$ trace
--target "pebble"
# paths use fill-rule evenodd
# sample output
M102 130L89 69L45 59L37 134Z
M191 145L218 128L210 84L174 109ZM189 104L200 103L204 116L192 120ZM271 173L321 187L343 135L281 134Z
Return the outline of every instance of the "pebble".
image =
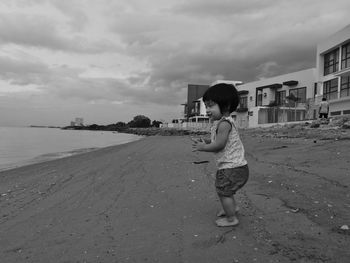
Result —
M349 230L349 226L347 225L343 225L339 228L342 230Z

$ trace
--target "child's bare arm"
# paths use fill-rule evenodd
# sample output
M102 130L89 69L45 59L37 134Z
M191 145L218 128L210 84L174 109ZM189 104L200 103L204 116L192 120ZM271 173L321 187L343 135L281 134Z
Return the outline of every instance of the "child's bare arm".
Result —
M208 144L202 143L198 143L196 149L197 151L216 152L217 152L223 149L226 145L228 138L229 133L231 129L231 125L228 121L224 121L219 124L215 141Z
M197 138L191 137L191 140L195 143L204 143L208 144L211 143L211 139L209 138L201 137Z

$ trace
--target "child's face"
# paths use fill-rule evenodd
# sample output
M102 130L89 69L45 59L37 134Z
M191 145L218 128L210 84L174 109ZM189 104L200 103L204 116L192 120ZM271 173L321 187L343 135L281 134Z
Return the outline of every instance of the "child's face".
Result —
M207 101L205 102L206 110L207 114L211 120L220 120L222 118L222 114L220 110L220 108L218 104L212 101Z

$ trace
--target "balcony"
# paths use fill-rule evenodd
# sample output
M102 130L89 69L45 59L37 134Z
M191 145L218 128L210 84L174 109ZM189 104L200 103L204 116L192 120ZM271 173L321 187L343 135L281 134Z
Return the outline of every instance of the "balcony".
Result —
M247 90L241 90L237 92L239 93L237 94L242 95L246 95L250 92Z
M247 112L248 110L248 108L246 107L238 107L236 110L236 112Z
M274 89L278 89L282 87L282 84L276 83L268 85L258 87L255 89L260 90L262 90L267 88Z
M350 76L350 68L346 68L344 69L343 69L333 74L336 76L341 77L346 77Z
M294 80L289 80L291 81L286 81L282 83L283 85L290 86L296 86L298 83L298 81Z

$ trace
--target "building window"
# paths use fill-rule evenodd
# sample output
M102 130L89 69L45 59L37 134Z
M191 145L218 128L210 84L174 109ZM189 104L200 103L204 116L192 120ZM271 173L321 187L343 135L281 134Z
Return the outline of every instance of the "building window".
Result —
M339 70L339 49L336 49L324 55L324 75L327 75L331 73L335 72Z
M256 106L262 106L263 95L261 91L258 91L257 95Z
M286 92L285 90L283 91L277 91L276 96L276 102L278 106L280 106L285 105L286 99Z
M306 87L301 87L303 88L290 89L289 91L289 95L294 95L294 97L298 98L297 102L301 103L305 103L306 101Z
M345 97L350 96L350 76L345 76L347 77L341 77L341 82L340 93L340 97Z
M195 115L199 115L200 113L200 103L201 102L197 101L195 102L194 103L194 107L193 112Z
M314 82L314 97L316 97L317 93L317 87L318 87L316 82L315 84Z
M323 96L327 98L327 100L337 99L338 97L338 78L336 78L329 81L324 82L323 87Z
M331 112L330 115L332 116L336 116L341 115L341 111L333 111L335 112Z
M240 101L239 106L241 108L248 108L247 103L248 99L247 101L247 96L242 97L244 96L240 97Z
M257 106L262 106L262 94L258 94L257 101Z
M342 46L341 64L341 68L344 69L350 67L350 43L347 44Z

